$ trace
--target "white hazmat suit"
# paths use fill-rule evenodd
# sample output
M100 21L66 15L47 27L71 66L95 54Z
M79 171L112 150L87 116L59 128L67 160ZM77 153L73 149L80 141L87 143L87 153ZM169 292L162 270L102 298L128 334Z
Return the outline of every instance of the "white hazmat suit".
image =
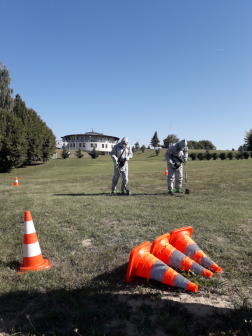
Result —
M175 187L177 192L181 192L180 190L182 186L183 172L182 159L185 163L188 159L188 152L187 141L184 139L179 142L175 144L172 144L166 152L165 154L165 158L167 162L168 172L167 182L168 186L169 193L173 193L173 187L174 175L175 177Z
M128 163L129 159L133 157L132 149L131 148L128 144L128 139L129 138L125 137L116 145L115 145L110 153L110 155L114 163L114 175L112 179L112 193L116 191L116 187L121 173L122 177L121 190L122 193L126 193L126 186L128 182Z

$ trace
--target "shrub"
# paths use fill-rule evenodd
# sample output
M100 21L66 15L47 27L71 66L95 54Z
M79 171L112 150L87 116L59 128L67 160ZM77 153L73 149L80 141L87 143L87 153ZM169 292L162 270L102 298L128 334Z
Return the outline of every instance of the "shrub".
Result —
M239 159L243 159L244 157L242 152L238 152L235 154L235 158L238 160Z
M95 148L94 146L91 152L89 152L89 155L94 159L96 159L98 156L99 158L100 152L95 149Z
M213 160L215 160L220 156L216 153L213 153L212 156Z
M205 155L207 160L209 161L212 157L212 154L208 152L209 153L205 153L207 154Z
M221 160L225 160L227 158L227 154L224 152L223 152L219 154L219 156Z
M227 157L231 160L232 160L234 156L233 152L229 152L227 155Z
M192 153L189 155L190 157L193 161L196 160L197 155L195 154L197 153Z
M249 154L248 152L244 152L244 154L243 154L245 159L248 159L250 155Z
M197 157L200 161L204 159L204 154L203 153L199 153L198 152Z

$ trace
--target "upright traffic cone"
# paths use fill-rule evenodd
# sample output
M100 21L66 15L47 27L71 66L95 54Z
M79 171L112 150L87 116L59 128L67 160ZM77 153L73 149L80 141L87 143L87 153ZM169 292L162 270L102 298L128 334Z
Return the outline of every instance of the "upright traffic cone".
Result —
M136 247L131 251L126 278L126 282L132 282L137 276L158 281L171 286L178 287L192 291L197 293L198 286L188 280L161 261L150 253L151 243L147 241Z
M218 273L221 272L221 268L208 257L207 256L198 246L191 238L192 233L193 231L192 227L188 226L189 227L186 227L174 230L170 233L170 244L190 258L197 262L199 264L212 270L213 271Z
M14 186L19 186L18 180L16 176L15 179Z
M36 271L44 269L50 269L51 265L47 259L43 259L41 252L40 246L38 241L36 232L30 212L31 211L24 211L24 231L23 254L23 264L19 266L19 274L23 273L27 271Z
M175 268L188 272L190 270L197 274L202 274L203 276L211 278L213 274L212 272L204 268L198 264L182 253L170 244L169 241L170 234L167 233L155 239L152 245L150 252L152 254L169 266Z
M165 175L168 175L168 171L166 167L165 171Z

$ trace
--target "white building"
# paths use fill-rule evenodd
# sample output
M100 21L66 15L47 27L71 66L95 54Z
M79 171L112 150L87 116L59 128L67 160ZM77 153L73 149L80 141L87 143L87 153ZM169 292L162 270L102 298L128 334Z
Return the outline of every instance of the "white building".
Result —
M93 132L89 132L82 134L78 134L66 135L62 137L62 143L64 143L67 149L78 150L80 147L82 151L90 152L95 147L96 150L100 151L101 154L106 155L110 153L112 149L118 142L119 138L114 136L105 135L102 133L98 133L91 131Z

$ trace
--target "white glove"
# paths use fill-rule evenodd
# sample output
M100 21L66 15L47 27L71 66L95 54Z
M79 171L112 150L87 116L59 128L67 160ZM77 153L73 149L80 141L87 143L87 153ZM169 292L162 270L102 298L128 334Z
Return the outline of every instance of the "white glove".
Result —
M188 159L187 157L184 157L184 162L186 163Z
M129 161L129 157L126 157L126 161Z

